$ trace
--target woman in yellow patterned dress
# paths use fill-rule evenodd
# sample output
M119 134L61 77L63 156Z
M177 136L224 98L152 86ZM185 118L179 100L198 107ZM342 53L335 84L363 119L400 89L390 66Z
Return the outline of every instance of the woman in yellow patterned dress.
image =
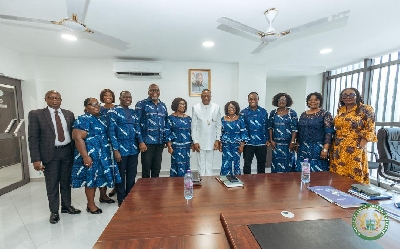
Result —
M340 95L340 105L337 114L334 119L335 132L336 132L334 141L332 145L330 165L330 171L353 179L362 183L369 183L369 176L368 163L366 151L366 146L368 142L376 142L377 138L375 132L375 114L372 107L363 103L363 101L358 90L354 88L345 88Z

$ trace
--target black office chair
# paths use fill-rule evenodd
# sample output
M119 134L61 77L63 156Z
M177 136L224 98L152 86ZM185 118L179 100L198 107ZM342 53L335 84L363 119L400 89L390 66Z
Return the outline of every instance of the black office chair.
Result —
M379 167L378 171L381 176L389 180L391 180L397 183L400 183L400 128L382 128L378 130L378 140L377 147L379 155L378 163L382 163L377 167Z

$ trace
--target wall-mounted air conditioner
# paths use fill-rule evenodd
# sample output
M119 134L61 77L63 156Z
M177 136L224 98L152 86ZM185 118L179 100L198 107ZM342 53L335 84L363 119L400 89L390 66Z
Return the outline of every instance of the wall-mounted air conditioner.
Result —
M159 62L155 62L133 61L122 61L120 62L113 62L113 70L116 77L121 79L132 80L139 79L137 80L150 79L161 79L162 68L162 64Z

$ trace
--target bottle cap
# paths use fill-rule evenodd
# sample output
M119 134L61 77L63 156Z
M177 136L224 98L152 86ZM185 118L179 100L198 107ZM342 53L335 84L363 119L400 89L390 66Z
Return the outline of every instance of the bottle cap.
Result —
M304 162L308 162L308 158L306 158L305 157Z
M189 173L191 173L191 170L189 169L186 171Z

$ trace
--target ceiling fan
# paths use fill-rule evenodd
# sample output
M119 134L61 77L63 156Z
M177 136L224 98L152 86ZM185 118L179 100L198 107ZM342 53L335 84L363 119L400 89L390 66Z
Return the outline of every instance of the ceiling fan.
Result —
M94 30L88 27L84 23L86 16L88 7L90 0L66 0L67 8L67 17L62 19L58 21L51 21L31 18L21 17L6 15L0 15L1 19L34 23L47 24L62 26L73 33L73 35L83 39L87 39L100 44L123 51L130 48L126 46L130 43L128 43L119 39Z
M328 23L335 22L342 20L347 20L351 11L345 11L310 22L309 23L285 30L281 32L277 32L273 27L272 24L279 10L275 8L270 8L264 12L264 14L269 23L269 26L266 32L260 31L234 20L227 17L220 17L217 21L223 25L228 26L223 28L218 28L221 30L245 37L253 40L254 36L258 36L261 41L261 43L257 48L252 51L252 54L256 54L261 52L265 47L269 43L276 41L280 38L285 37L292 34L296 34L304 31L313 27ZM236 30L242 31L246 34L242 35L234 31ZM248 34L254 35L252 37L248 37Z

